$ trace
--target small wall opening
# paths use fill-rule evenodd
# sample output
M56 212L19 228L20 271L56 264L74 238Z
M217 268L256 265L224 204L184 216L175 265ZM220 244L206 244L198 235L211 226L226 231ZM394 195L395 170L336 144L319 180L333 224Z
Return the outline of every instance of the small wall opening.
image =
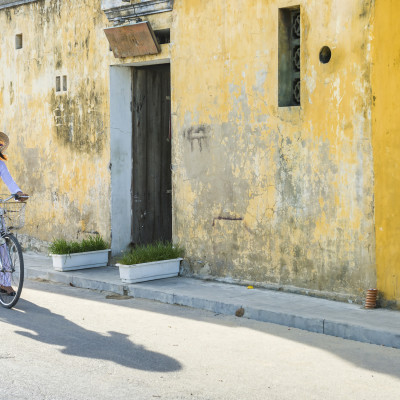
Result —
M159 44L165 44L170 43L170 29L165 29L161 30L155 30L154 33L157 40Z
M56 92L60 92L61 90L61 78L60 76L56 76Z
M17 49L21 49L23 46L23 38L22 34L19 34L15 35L15 48Z
M63 77L63 91L67 91L67 77L65 74Z
M301 71L301 23L300 6L279 9L279 22L278 45L278 104L281 107L296 106L301 106L301 99L300 95L301 81L300 77Z

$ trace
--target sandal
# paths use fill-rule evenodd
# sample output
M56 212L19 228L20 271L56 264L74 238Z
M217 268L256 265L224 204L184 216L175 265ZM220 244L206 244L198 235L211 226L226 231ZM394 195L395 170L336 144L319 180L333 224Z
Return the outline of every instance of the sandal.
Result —
M0 286L0 293L9 295L10 296L16 296L16 292L11 288L13 287L7 287L9 288L2 286ZM12 291L10 291L6 289L10 289Z

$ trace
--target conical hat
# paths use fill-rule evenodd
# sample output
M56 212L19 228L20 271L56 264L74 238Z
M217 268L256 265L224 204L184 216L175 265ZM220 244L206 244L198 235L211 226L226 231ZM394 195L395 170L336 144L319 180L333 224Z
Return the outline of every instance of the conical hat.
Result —
M0 145L3 144L3 146L0 146L0 152L4 152L7 148L9 144L9 138L5 133L1 132L0 133Z

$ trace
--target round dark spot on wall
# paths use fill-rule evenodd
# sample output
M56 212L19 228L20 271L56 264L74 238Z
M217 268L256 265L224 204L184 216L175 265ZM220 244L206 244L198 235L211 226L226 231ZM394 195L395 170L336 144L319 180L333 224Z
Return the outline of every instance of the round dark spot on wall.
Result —
M321 63L325 64L329 62L331 59L331 51L329 47L328 46L324 46L320 51L319 55L319 59Z

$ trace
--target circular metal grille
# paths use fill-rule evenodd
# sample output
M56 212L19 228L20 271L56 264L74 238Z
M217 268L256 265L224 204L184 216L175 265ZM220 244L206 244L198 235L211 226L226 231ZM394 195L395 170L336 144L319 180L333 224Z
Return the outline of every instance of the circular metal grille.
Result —
M298 105L300 104L300 79L295 79L293 83L293 98L294 102Z
M293 66L295 70L296 71L300 71L300 46L296 46L293 50Z
M298 13L293 17L292 28L292 33L295 38L300 38L300 13Z

